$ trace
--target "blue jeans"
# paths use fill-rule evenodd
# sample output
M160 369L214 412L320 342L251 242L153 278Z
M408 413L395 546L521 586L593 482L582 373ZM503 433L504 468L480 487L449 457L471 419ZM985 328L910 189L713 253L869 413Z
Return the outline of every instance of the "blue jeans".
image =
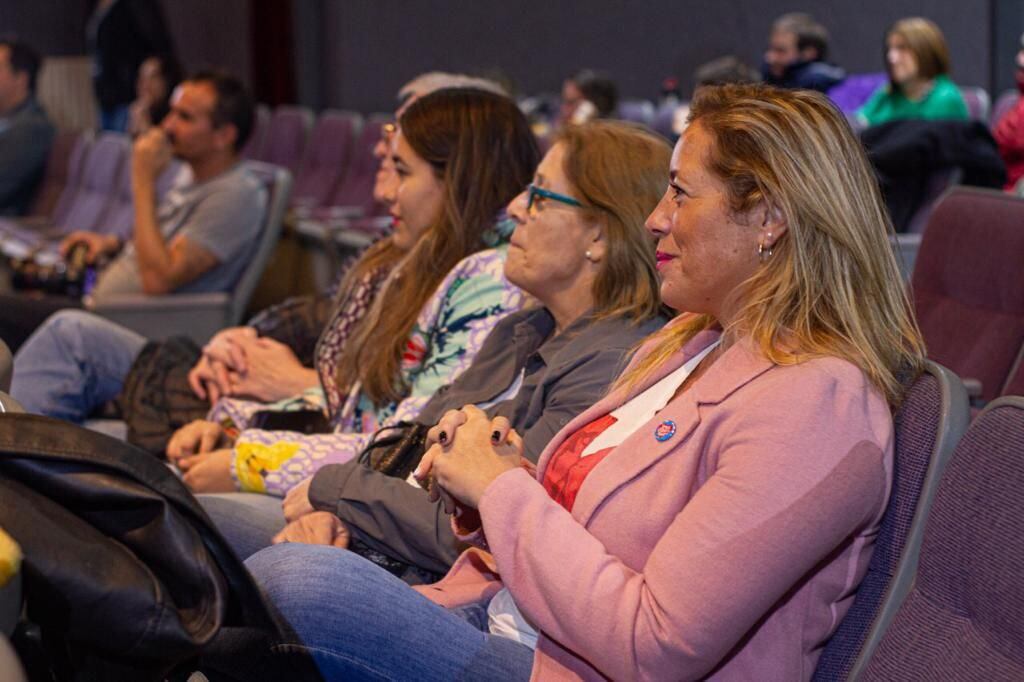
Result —
M145 337L96 315L78 310L63 310L52 315L32 335L15 355L11 394L28 412L60 418L78 423L84 420L96 409L119 394L128 371L146 343Z
M448 610L432 602L380 567L350 552L331 547L283 543L266 549L249 558L245 563L281 615L293 629L295 641L277 646L278 651L300 651L312 657L324 679L394 680L399 679L436 680L471 679L494 680L529 680L534 652L523 644L485 632L486 618L480 609Z
M286 523L283 513L281 498L263 494L238 492L239 493L221 493L199 494L196 498L239 558L245 559L262 549L271 546L272 538L285 527Z

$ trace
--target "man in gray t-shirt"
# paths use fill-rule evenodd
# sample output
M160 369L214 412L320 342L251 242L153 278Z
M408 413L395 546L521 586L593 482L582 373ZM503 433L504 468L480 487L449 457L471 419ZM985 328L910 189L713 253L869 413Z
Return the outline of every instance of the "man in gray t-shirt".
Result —
M266 193L257 180L239 165L238 155L252 128L253 102L238 79L215 72L203 72L190 77L177 88L171 100L171 110L163 122L135 140L131 157L131 177L135 220L132 239L124 246L116 236L79 231L69 235L60 243L63 255L76 243L85 243L88 263L105 256L114 259L100 274L93 294L98 299L117 293L163 294L173 292L204 292L228 290L235 284L256 245L267 201ZM48 315L60 308L80 306L80 302L62 297L31 298L22 296L0 296L0 336L15 350ZM156 180L173 155L185 162L193 181L171 190L158 207Z

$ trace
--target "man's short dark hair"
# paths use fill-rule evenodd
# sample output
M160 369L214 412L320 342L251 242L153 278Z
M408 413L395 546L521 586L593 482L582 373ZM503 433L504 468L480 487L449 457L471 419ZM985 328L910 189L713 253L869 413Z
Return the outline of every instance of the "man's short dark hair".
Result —
M34 94L36 85L37 77L41 62L39 54L28 44L16 39L0 39L0 47L7 47L9 54L9 62L14 73L26 73L28 77L28 86L29 92Z
M607 74L589 69L584 69L571 76L570 80L579 88L584 98L592 103L597 110L599 117L604 118L614 115L618 101L618 92L616 84Z
M793 33L797 40L797 49L801 51L807 48L815 49L818 55L817 60L826 60L828 54L829 34L826 28L807 13L795 12L779 16L772 25L772 31L781 31Z
M218 96L211 117L214 126L219 127L229 123L235 126L237 134L233 147L236 153L243 148L253 129L255 105L252 96L240 79L223 71L213 70L201 70L188 77L186 81L210 84Z

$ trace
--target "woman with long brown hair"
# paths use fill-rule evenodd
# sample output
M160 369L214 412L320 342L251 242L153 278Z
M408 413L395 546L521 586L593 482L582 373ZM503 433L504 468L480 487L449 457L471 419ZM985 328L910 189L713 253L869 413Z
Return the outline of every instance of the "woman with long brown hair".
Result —
M401 116L392 155L399 181L390 200L394 226L391 248L402 247L405 252L339 355L318 354L318 371L334 426L334 433L304 436L295 432L245 429L232 439L219 422L226 416L213 409L208 421L188 425L170 442L167 453L185 469L185 481L197 492L251 491L282 495L325 463L350 459L362 449L372 432L386 421L411 420L434 392L464 370L497 320L522 306L524 296L502 276L508 225L500 216L503 206L529 181L538 158L536 143L522 114L507 97L472 89L444 89L416 100Z

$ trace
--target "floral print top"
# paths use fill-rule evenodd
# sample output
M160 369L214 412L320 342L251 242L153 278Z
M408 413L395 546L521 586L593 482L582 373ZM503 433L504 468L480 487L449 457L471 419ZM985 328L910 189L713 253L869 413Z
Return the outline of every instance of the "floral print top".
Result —
M330 434L306 435L294 432L244 429L235 441L232 474L240 490L280 496L327 464L347 462L359 454L378 428L401 421L414 419L435 392L452 381L470 365L486 337L502 317L523 307L526 295L504 278L503 270L507 244L473 254L460 261L445 278L420 313L403 355L402 377L410 388L408 396L400 402L381 406L372 404L356 384L348 393L340 410L331 417L336 430ZM308 402L323 401L323 392L311 391Z

